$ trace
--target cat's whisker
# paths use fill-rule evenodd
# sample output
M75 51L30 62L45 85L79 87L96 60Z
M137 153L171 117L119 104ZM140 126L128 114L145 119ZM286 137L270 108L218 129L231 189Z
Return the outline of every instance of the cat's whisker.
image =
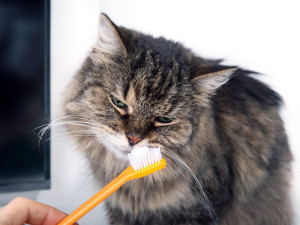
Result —
M85 118L80 116L62 116L64 117L60 117L56 119L49 123L45 124L44 124L33 129L33 130L37 130L41 128L44 128L58 121L68 119L77 119L84 120L88 122L90 121Z
M67 137L71 135L77 137L94 137L100 134L95 133L91 133L91 132L84 133L81 131L74 131L72 132L67 132L59 133L55 135L53 135L44 141L45 142L46 142L52 139L53 138L62 137L66 136Z
M42 138L49 129L56 126L64 125L67 123L63 122L59 122L61 123L55 122L51 122L53 123L50 123L42 129L39 131L37 135L41 142Z
M203 201L201 201L207 209L208 210L210 215L213 220L214 224L215 222L215 217L217 217L217 216L208 198L205 193L199 180L187 164L178 156L174 154L167 150L166 151L165 149L164 154L167 155L176 161L181 165L182 165L185 170L192 176L196 183L199 188L200 191L203 196L204 203Z
M47 125L43 126L45 127L39 131L37 135L41 143L42 138L49 129L55 127L68 125L72 125L89 128L89 129L94 130L98 129L98 127L96 127L94 123L90 122L80 121L75 120L69 121L62 121L60 122L58 121L63 119L61 118L58 119L52 122Z
M162 153L162 154L167 162L167 165L169 165L175 170L182 175L183 175L183 171L182 171L181 167L180 167L174 163L177 161L174 162L172 161L172 157L171 157L166 154Z
M54 121L45 126L42 130L42 131L45 130L50 129L48 128L53 127L65 125L78 125L82 126L93 125L94 127L94 123L90 122L86 122L74 120L72 121L64 121L60 122Z
M167 166L169 166L173 168L177 173L178 171L178 174L180 174L182 179L185 180L186 183L188 183L188 180L184 173L184 172L176 160L172 160L173 158L167 155L162 153L163 157L166 161L167 162Z

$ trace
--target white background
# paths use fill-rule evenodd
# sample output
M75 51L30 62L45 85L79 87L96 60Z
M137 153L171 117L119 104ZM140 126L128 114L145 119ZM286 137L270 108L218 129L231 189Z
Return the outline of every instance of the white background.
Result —
M260 0L244 1L218 1L214 0L206 1L193 0L177 1L173 0L131 1L120 0L116 1L102 0L52 0L51 7L51 74L52 120L57 119L59 115L61 93L66 85L80 66L90 48L96 42L98 17L101 11L107 13L117 25L121 25L151 34L155 36L161 36L181 42L201 56L212 58L224 58L229 64L236 65L266 74L260 78L281 94L285 102L282 112L294 157L293 169L292 196L295 208L296 216L295 224L300 224L299 210L300 206L300 140L298 133L300 126L300 107L299 94L300 68L299 63L300 43L300 8L297 1L264 1ZM52 190L38 192L24 193L26 195L70 213L74 209L100 188L94 180L87 163L77 150L75 144L62 134L63 128L53 128L51 141L52 147ZM106 224L105 213L102 204L79 221L81 225ZM13 195L7 195L9 200Z

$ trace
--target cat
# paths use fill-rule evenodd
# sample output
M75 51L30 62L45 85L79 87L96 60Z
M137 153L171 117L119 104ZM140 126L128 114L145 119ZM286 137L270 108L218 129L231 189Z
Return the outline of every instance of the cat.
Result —
M234 66L223 65L221 60L210 60L199 57L179 43L168 40L162 37L156 38L114 24L107 15L101 13L99 21L99 37L82 66L64 92L63 109L64 124L77 143L79 148L88 159L97 179L105 185L129 166L127 154L135 147L147 146L161 148L163 157L167 162L166 168L141 179L130 181L107 199L106 204L110 224L118 225L133 224L139 225L162 224L185 225L189 224L234 225L289 225L292 220L292 211L289 193L289 182L292 158L283 124L278 112L282 103L281 97L266 85L254 78L256 73ZM100 220L93 224L101 224Z

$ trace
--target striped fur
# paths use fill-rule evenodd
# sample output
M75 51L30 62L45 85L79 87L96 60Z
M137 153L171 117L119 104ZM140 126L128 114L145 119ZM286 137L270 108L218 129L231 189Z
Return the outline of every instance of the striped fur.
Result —
M290 225L292 216L289 194L289 180L291 155L282 122L278 113L281 103L280 97L273 90L249 75L255 73L236 67L220 65L221 61L208 60L194 55L191 50L184 48L181 44L161 38L155 38L113 24L106 15L100 15L100 31L99 40L66 90L64 96L64 121L68 130L76 140L81 150L89 160L98 180L105 183L111 180L129 165L126 154L132 150L126 137L129 132L138 135L143 139L135 146L160 147L168 165L165 169L141 179L128 182L106 201L111 224L119 225L132 224L140 225L161 224L270 225ZM112 103L111 95L128 105L125 112ZM159 116L174 119L168 124L156 123Z

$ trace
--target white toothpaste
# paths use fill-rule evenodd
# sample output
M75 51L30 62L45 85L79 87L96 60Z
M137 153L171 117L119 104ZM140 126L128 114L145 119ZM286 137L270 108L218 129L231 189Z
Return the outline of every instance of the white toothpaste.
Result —
M133 149L128 155L130 163L134 170L136 170L136 171L144 168L152 164L159 162L162 158L160 148L155 148L157 147L152 148L146 147L148 146L144 146L142 147L138 147Z

